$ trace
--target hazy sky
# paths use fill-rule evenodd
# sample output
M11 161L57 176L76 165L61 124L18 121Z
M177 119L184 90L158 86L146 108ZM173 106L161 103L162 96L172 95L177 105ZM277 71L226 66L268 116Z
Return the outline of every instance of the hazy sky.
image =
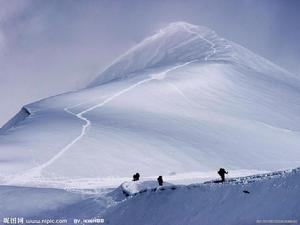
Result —
M221 36L236 42L269 59L292 72L300 75L300 66L299 62L300 54L300 1L296 0L160 0L145 1L121 0L117 1L109 0L0 0L0 126L19 110L21 106L44 97L83 87L90 80L115 58L124 51L169 22L184 21L199 25L209 26Z

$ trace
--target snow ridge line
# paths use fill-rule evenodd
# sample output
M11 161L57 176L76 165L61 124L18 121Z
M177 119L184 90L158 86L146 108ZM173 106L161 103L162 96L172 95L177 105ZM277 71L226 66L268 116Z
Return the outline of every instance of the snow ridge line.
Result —
M290 176L294 173L296 173L300 171L300 167L297 168L284 170L265 173L261 173L252 175L236 177L232 178L227 178L224 183L223 181L222 183L218 182L220 180L211 180L199 183L186 185L169 185L160 187L156 187L147 189L147 188L139 191L135 193L131 193L123 189L123 193L126 197L130 197L131 198L135 196L143 194L152 192L156 193L160 191L170 190L174 191L177 189L188 189L201 188L208 185L220 186L221 185L239 185L237 184L245 185L249 183L258 182L262 180L267 180Z
M24 180L25 177L30 178L38 176L42 176L41 175L42 170L54 163L58 159L74 145L82 139L86 134L88 129L92 124L90 120L83 115L97 108L103 107L103 106L112 101L116 98L122 95L143 84L150 82L154 80L161 80L165 79L166 75L170 72L194 62L198 60L195 60L187 62L177 65L165 70L165 71L158 73L150 74L148 78L140 81L124 89L123 89L109 97L102 102L86 109L78 113L74 113L69 109L75 106L70 106L63 109L70 114L77 117L80 120L84 122L80 134L70 142L64 147L55 155L49 160L42 164L36 167L30 169L21 175L21 179Z

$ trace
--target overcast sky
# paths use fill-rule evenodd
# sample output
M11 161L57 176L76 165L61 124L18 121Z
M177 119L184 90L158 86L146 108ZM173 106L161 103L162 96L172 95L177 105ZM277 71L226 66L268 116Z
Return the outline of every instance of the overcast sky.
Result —
M164 26L170 22L183 21L212 28L221 36L236 42L267 58L290 71L300 75L300 66L299 62L300 54L300 1L296 0L155 0L151 1L143 0L138 1L124 0L115 1L111 0L43 0L0 0L0 126L18 111L23 105L45 97L80 88L86 84L102 70L104 66L108 64L119 55L156 30Z

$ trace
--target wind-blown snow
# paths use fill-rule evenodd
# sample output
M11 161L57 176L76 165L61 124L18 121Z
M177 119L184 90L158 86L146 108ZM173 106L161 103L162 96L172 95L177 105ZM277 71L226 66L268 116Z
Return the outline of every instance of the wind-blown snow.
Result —
M94 86L114 80L132 76L138 72L147 69L162 66L166 66L198 60L207 61L217 59L230 59L230 55L227 50L230 46L228 42L218 37L215 32L205 27L201 27L182 22L175 23L172 23L165 28L159 31L154 35L146 39L139 44L135 46L126 53L120 57L111 65L98 77L89 86Z

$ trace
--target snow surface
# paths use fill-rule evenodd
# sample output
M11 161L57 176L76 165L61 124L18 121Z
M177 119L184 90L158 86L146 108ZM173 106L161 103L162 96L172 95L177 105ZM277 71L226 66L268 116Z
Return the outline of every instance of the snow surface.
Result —
M12 118L2 127L1 126L0 132L0 134L2 130L4 132L8 129L12 127L17 126L18 123L24 120L30 115L30 111L25 107L21 107L23 108Z
M284 220L295 221L300 219L300 206L299 202L300 192L300 168L289 171L284 171L230 179L223 183L206 182L201 184L185 185L169 185L162 187L157 187L154 180L134 182L129 181L114 189L69 189L63 190L51 188L18 187L8 186L0 186L1 203L0 208L0 217L13 217L17 215L27 220L32 219L68 219L68 224L74 224L73 219L90 219L95 218L104 219L104 224L118 225L122 224L139 225L163 225L167 224L178 225L193 225L204 224L215 225L256 224L256 220ZM124 194L124 188L128 192L129 196ZM247 190L249 193L242 192Z
M298 200L300 196L300 177L299 168L291 172L268 174L261 176L246 177L218 184L210 183L197 185L183 186L174 186L150 190L146 191L142 191L137 195L109 209L103 215L107 224L154 225L163 225L167 224L178 225L196 225L201 224L206 225L214 225L257 224L257 220L272 220L276 222L283 221L282 224L297 223L300 219L300 204ZM250 193L243 193L247 191Z
M145 200L151 208L151 213L146 212L145 219L151 224L163 223L157 220L164 212L157 203L159 194L143 195L125 202L122 190L133 174L139 172L142 178L141 187L152 189L157 175L162 175L168 183L185 185L215 179L217 170L221 167L228 169L231 177L244 176L271 171L298 167L300 162L300 81L298 77L282 69L265 59L236 44L219 37L210 29L181 22L171 24L131 49L109 66L85 89L52 97L27 105L1 129L0 142L0 183L1 195L6 201L26 198L31 195L38 200L40 192L45 200L35 216L39 216L46 212L61 216L63 211L69 216L83 212L79 215L96 215L104 213L105 209L113 205L119 205L104 215L115 224L121 224L120 211L128 220L139 206L141 211ZM244 218L242 214L253 207L263 211L263 206L257 206L259 198L265 198L264 207L271 205L270 212L258 216L286 215L294 216L299 207L293 198L299 193L299 172L270 181L261 181L250 184L223 185L213 184L200 185L198 189L182 188L171 198L167 193L163 198L167 200L169 216L181 215L183 219L178 221L196 224L200 217L208 219L203 224L213 221L209 217L219 210L225 215L224 221L229 223ZM6 213L23 212L28 215L36 210L34 202L23 206L13 203L11 211L6 209L4 200L0 205ZM288 205L282 213L278 212L280 204L270 204L274 197L281 194L280 201L286 199ZM257 188L258 196L248 195L239 191L244 185L251 190ZM140 188L128 183L128 194L140 192ZM178 206L185 199L194 206L189 215L187 205ZM230 210L239 200L242 206L237 214ZM256 214L249 214L245 221L252 221ZM142 214L138 214L134 224L139 224ZM53 195L59 195L62 200L50 199ZM90 197L89 192L100 194ZM204 212L198 209L208 206ZM118 188L108 193L109 188ZM81 206L89 209L80 211ZM90 206L92 202L100 207ZM60 212L60 207L68 207ZM167 221L175 222L173 217ZM249 204L244 198L250 198Z

